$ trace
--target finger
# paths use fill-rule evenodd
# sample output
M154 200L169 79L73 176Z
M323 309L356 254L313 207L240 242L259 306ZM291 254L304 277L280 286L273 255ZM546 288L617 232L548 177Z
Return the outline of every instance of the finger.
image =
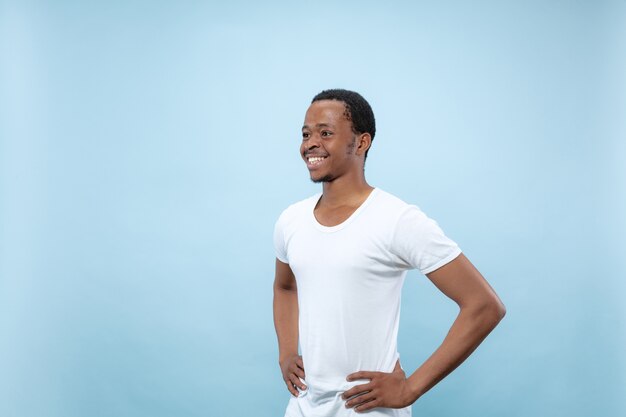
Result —
M285 382L287 386L287 388L292 395L296 397L299 395L298 391L291 381L289 380L285 380Z
M368 392L353 398L346 402L346 407L350 408L353 407L357 407L362 404L372 401L376 398L376 394L373 392Z
M354 408L355 411L360 413L374 408L380 406L380 401L379 399L375 399L360 405Z
M296 366L296 364L292 364L289 368L289 372L290 372L296 375L300 378L304 379L304 371Z
M293 365L289 367L290 372L294 373L295 374L299 377L303 379L305 379L305 374L303 369L299 368L296 364L291 364Z
M290 373L289 378L293 385L303 390L306 390L306 386L295 374L291 374Z
M303 371L295 366L293 366L288 368L288 373L293 374L300 378L305 379L305 377Z
M302 356L298 356L295 362L296 362L297 366L303 370L304 370L304 366L302 358Z
M342 396L344 400L350 399L350 398L363 393L371 391L373 389L373 385L371 383L367 383L365 384L358 385L353 387L347 391L346 390Z
M363 371L359 371L348 375L346 378L347 381L351 381L359 379L373 379L380 372Z

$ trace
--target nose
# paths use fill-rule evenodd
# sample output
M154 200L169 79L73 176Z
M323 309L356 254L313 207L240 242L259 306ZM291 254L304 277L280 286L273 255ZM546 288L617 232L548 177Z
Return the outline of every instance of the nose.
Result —
M310 137L305 141L304 146L305 144L305 149L309 150L319 146L319 145L321 138L318 134L314 133L310 135Z

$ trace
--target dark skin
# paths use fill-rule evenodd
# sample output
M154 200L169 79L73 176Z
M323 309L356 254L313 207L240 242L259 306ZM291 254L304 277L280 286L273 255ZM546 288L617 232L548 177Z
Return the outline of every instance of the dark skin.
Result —
M407 378L398 361L393 371L388 373L368 370L361 370L346 376L347 381L363 380L362 384L357 385L345 392L342 397L346 406L360 412L379 407L402 408L412 404L457 367L472 353L505 315L505 307L489 284L464 254L460 254L457 258L427 275L436 287L459 306L459 313L442 343L424 363ZM313 212L319 223L328 227L342 223L360 206L373 189L366 181L364 175L364 155L371 145L371 136L367 133L353 133L351 121L346 117L344 103L332 100L321 100L313 103L307 111L303 128L303 138L300 153L308 168L313 181L323 181L323 194ZM294 396L298 395L297 387L303 390L307 388L300 378L305 379L305 365L298 353L298 312L296 280L291 268L277 259L274 287L274 319L279 345L279 363L287 388Z

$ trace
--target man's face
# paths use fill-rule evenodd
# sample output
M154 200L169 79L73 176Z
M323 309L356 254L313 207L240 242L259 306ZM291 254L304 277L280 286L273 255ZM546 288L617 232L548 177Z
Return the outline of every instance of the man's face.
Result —
M308 168L313 182L330 182L352 169L357 169L362 163L356 152L357 137L352 130L352 122L347 119L345 103L335 100L321 100L312 103L306 113L302 134L302 143L300 149L300 153Z

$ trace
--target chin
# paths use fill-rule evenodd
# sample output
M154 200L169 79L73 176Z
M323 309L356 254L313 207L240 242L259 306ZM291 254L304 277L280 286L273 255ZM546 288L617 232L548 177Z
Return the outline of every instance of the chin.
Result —
M335 178L330 174L327 174L327 175L320 177L315 177L311 176L311 181L314 183L333 182Z

